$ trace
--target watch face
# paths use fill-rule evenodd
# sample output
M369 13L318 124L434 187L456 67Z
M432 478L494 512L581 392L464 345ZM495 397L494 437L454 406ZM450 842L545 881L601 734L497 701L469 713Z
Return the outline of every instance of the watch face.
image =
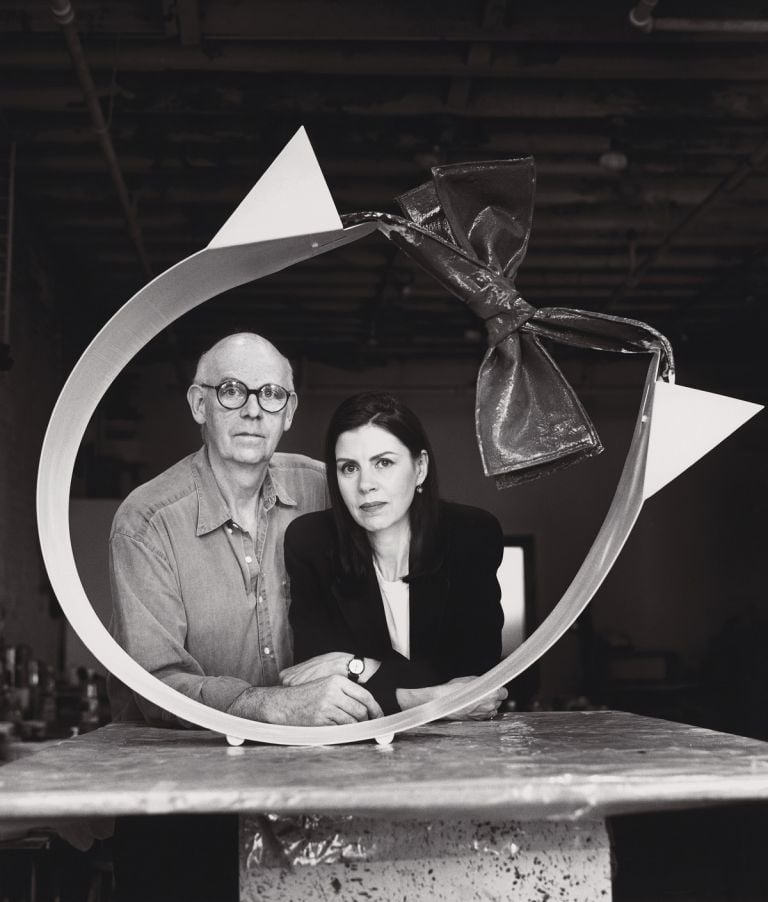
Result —
M348 664L348 670L352 673L358 675L362 674L365 665L363 660L358 657L353 657Z

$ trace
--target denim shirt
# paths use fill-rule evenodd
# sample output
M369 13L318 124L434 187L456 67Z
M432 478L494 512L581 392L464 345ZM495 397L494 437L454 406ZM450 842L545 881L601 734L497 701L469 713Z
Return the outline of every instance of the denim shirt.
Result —
M292 664L292 644L288 617L289 595L283 552L283 535L289 523L302 514L329 506L323 464L302 455L276 453L271 460L258 500L256 535L251 535L233 520L214 477L205 447L132 492L115 514L110 537L110 566L113 610L111 632L124 649L149 672L185 695L223 711L248 687L277 685L280 670ZM150 722L174 722L174 718L112 679L108 687L114 720L146 719Z

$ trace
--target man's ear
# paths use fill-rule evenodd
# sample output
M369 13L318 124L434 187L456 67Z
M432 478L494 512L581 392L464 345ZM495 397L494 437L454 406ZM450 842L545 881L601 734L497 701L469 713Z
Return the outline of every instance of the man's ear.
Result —
M298 398L296 393L292 393L289 398L288 402L285 409L286 411L284 421L284 425L283 432L287 431L290 429L298 404Z
M204 390L198 385L194 384L189 387L187 394L187 399L193 418L198 424L203 425L206 419L205 415Z

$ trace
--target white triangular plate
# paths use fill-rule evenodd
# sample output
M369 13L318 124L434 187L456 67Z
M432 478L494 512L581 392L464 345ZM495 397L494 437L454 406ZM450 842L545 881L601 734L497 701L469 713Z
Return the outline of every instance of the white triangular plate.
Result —
M762 409L762 405L660 381L656 383L643 494L647 499L706 454Z
M341 230L342 224L329 190L304 128L301 127L209 243L208 248L219 248L272 240L302 234L313 234Z

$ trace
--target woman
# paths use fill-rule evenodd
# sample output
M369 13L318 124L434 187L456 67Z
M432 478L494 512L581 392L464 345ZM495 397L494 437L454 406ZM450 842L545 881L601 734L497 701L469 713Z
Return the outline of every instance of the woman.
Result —
M440 501L433 457L423 426L410 409L389 393L365 392L345 400L332 416L326 437L325 456L332 509L302 516L291 524L285 534L285 559L291 587L290 619L294 634L294 657L299 663L281 673L282 684L294 685L334 674L345 675L365 686L388 714L432 700L493 667L500 659L503 616L496 573L504 550L501 529L494 517L479 509ZM452 717L477 719L493 717L507 692L502 688Z

